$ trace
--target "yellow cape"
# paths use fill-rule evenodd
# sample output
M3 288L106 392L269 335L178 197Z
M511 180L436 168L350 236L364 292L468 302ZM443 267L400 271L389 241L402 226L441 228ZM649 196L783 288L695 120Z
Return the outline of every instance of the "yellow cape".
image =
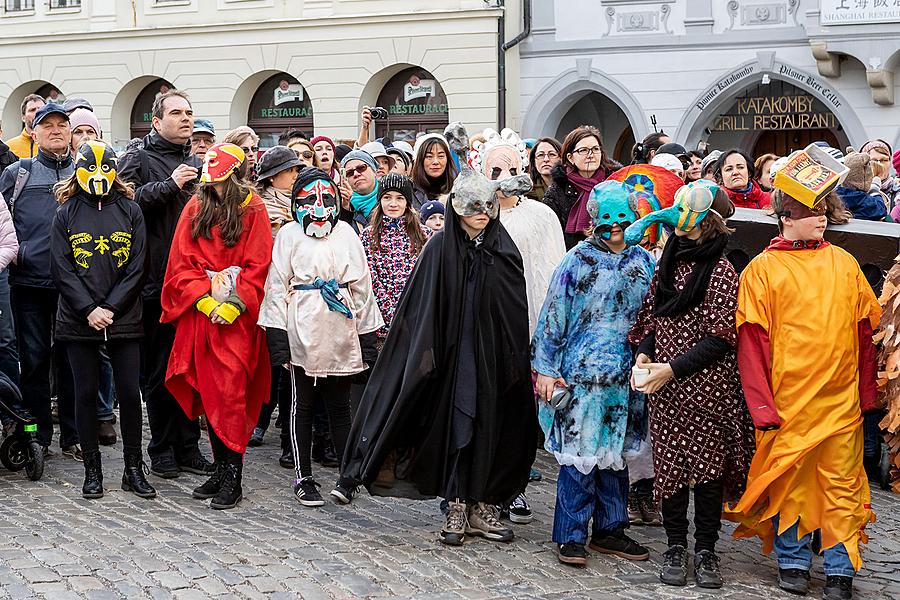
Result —
M771 354L771 379L775 404L783 425L777 430L756 432L757 450L749 471L747 490L737 505L725 512L726 518L741 523L733 537L761 537L765 554L772 550L775 532L770 518L780 513L779 535L799 520L798 533L801 537L817 529L821 530L823 550L843 542L856 570L861 567L859 543L867 541L863 529L873 518L867 479L862 465L863 441L858 383L859 348L858 323L867 317L875 330L882 311L856 260L842 249L830 245L816 250L767 250L752 261L741 276L736 319L738 328L745 324L757 324L768 332Z

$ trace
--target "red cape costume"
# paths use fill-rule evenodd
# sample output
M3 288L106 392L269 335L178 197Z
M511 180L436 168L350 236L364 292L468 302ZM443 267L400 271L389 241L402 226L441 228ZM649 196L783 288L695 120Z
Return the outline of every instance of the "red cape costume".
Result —
M177 226L172 244L161 297L162 322L172 322L177 329L167 371L166 385L190 419L205 414L211 427L228 448L243 454L263 405L269 399L271 369L263 330L256 325L272 252L272 239L270 223L262 200L255 193L243 211L244 230L238 243L230 248L222 242L218 228L213 229L213 240L191 236L192 220L200 208L196 195L186 205ZM217 325L195 307L195 302L211 291L211 281L206 271L221 271L231 266L241 266L234 291L246 305L246 310L229 325Z

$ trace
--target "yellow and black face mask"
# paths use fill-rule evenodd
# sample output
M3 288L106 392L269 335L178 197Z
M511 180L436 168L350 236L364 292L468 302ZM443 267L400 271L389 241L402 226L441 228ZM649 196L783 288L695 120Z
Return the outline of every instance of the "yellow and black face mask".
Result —
M103 196L109 194L116 176L116 156L114 150L102 141L96 140L89 140L80 146L75 163L75 174L80 187L90 195Z

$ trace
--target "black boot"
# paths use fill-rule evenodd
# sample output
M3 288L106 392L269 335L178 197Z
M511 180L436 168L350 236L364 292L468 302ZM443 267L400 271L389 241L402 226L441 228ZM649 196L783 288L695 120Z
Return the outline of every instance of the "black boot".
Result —
M217 460L214 464L214 469L213 473L206 482L193 490L192 497L196 499L207 499L215 497L220 491L225 471L225 464L224 460Z
M242 457L238 455L237 460L231 460L225 465L220 491L212 500L210 504L211 508L221 510L234 508L242 499L242 489L241 485L242 473L242 464L240 461Z
M155 489L150 485L145 476L149 471L144 463L140 452L126 453L124 457L125 467L122 479L122 490L129 491L142 498L155 498L157 494Z
M85 476L82 492L83 497L87 499L94 499L103 497L104 493L103 486L103 479L100 454L99 450L93 450L83 453Z

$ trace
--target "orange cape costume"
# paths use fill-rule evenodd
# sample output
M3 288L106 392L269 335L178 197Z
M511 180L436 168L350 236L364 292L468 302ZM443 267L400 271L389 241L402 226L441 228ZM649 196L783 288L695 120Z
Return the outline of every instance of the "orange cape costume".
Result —
M750 469L746 492L736 506L726 510L725 517L740 524L733 537L761 537L765 554L772 550L774 535L783 533L799 520L798 537L820 529L823 550L843 542L855 569L861 568L859 541L865 542L864 526L875 519L870 506L870 493L862 462L863 441L861 409L874 408L876 364L872 332L882 312L870 287L852 255L825 242L791 242L777 237L769 248L752 261L741 276L736 317L739 334L738 359L747 403L757 429L757 450ZM779 531L775 532L771 518L780 514Z
M213 240L191 236L192 220L199 210L199 201L195 195L186 205L177 225L171 249L161 298L162 312L161 322L174 322L176 334L167 369L166 386L190 419L206 414L211 427L228 448L243 453L258 419L262 405L269 400L271 369L263 330L256 325L272 252L272 239L270 223L262 200L254 193L248 205L243 208L244 229L237 244L231 248L224 245L217 227L213 229ZM217 325L195 307L196 300L211 292L211 280L206 270L218 272L232 266L242 267L236 279L235 292L247 308L229 325Z

